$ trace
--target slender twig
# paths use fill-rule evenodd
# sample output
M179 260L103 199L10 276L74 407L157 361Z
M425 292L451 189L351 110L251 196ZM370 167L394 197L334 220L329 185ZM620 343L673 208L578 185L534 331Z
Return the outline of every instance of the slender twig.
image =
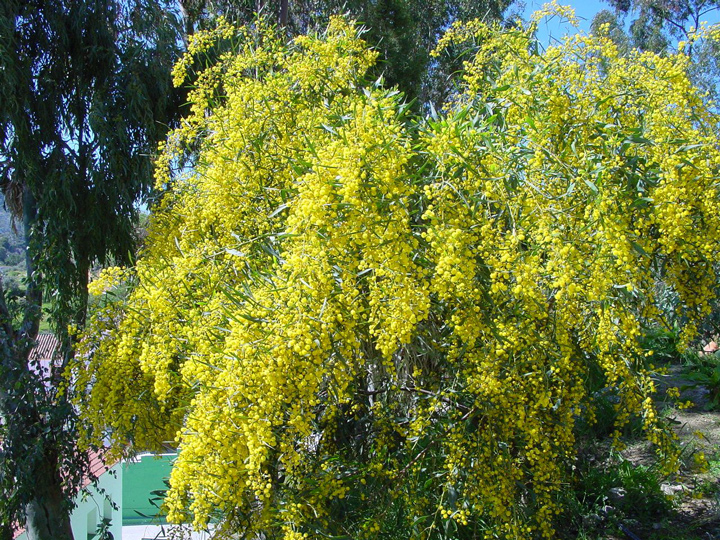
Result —
M404 476L411 467L436 443L439 438L447 435L458 424L452 424L438 436L433 437L427 445L399 472L399 476ZM471 415L477 411L477 407L472 407L460 420L460 422L467 420Z
M428 390L416 387L408 387L404 386L397 389L410 393L418 393L430 396L435 398L442 402L453 406L466 414L471 409L469 407L453 400L445 396L440 396L433 392ZM360 389L358 393L365 396L375 396L389 391L391 389L387 388L386 389L370 390Z

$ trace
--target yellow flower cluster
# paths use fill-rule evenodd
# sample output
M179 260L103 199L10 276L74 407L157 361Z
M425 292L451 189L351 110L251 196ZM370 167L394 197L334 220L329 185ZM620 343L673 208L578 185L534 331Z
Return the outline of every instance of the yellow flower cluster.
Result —
M408 120L399 94L363 83L363 75L376 59L347 21L333 18L325 34L303 36L289 43L262 21L231 34L228 25L194 39L191 54L199 54L218 39L233 41L234 49L198 75L191 117L169 139L158 162L157 184L169 190L153 214L147 246L135 269L138 283L129 298L100 309L85 335L73 376L85 391L78 403L88 421L87 440L110 441L115 453L174 445L179 448L166 505L170 521L192 521L197 528L218 519L218 534L294 539L337 535L375 539L396 526L400 538L434 538L441 527L493 538L552 538L559 508L557 494L574 460L576 420L593 418L594 397L585 384L592 372L601 372L606 390L617 394L618 431L634 413L671 468L678 454L651 405L652 385L639 339L643 326L662 317L655 298L658 278L677 291L688 338L710 308L720 227L717 181L720 164L715 121L688 79L686 58L638 53L622 56L607 37L579 35L538 54L530 29L500 30L477 22L451 28L440 47L471 42L477 53L464 63L464 91L438 120ZM189 148L197 153L191 168L182 164ZM178 66L178 80L184 79L191 57Z
M418 322L426 317L429 300L421 269L412 258L418 247L410 226L408 158L412 144L402 125L400 95L377 88L360 89L360 78L376 58L344 20L334 18L323 36L302 36L285 49L280 35L264 24L241 31L241 50L200 74L193 96L193 115L172 135L158 164L157 186L171 189L153 214L147 248L136 268L139 284L125 306L113 305L95 316L92 330L85 337L83 356L91 361L76 372L89 391L81 405L93 424L86 437L111 440L115 452L123 453L129 440L135 448L159 448L168 443L180 447L166 504L169 519L204 526L218 510L231 517L260 503L269 509L246 517L246 530L267 530L281 512L285 539L307 537L297 531L307 513L323 516L329 500L344 499L349 489L335 471L312 457L318 423L330 423L333 411L349 398L372 361L380 371L392 373L394 352L409 341ZM285 490L280 474L303 487L303 478L313 479L312 507L308 502L271 506ZM201 141L200 157L192 171L171 175L186 146ZM201 34L191 50L197 53L212 40ZM225 95L211 109L209 100L221 88ZM109 309L124 310L124 317L109 316Z
M552 0L552 2L546 3L532 15L531 20L534 25L547 18L557 17L566 21L575 27L579 27L579 21L573 9L569 6L558 4L557 0Z
M109 267L101 270L101 271L97 278L88 284L88 293L92 296L99 296L118 286L127 279L127 273L126 269L119 267Z
M660 318L654 295L659 263L663 268L662 278L678 291L690 331L710 310L720 221L717 185L718 164L715 123L687 78L687 58L635 53L623 58L607 37L578 35L540 55L532 53L530 30L498 33L478 22L446 34L445 45L476 40L480 53L465 63L466 92L444 121L427 131L424 145L436 167L436 177L425 185L428 255L435 265L432 289L444 306L453 334L446 357L456 365L485 425L480 434L465 439L451 458L464 464L458 468L469 504L485 507L507 537L524 538L527 525L545 537L553 537L552 516L559 511L552 497L563 479L563 467L573 450L575 418L593 404L582 383L594 363L604 371L607 387L618 389L618 427L633 413L641 413L648 438L657 445L669 468L677 464L677 451L656 416L649 396L654 387L642 367L643 352L638 342L642 325ZM518 484L532 484L536 505L533 516L508 515L508 498L518 500ZM472 467L462 456L485 456Z

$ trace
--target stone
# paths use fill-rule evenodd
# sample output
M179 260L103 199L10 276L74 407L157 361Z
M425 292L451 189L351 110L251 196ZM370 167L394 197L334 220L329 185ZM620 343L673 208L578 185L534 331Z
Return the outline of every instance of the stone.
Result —
M686 488L682 485L675 485L663 483L660 487L662 492L667 496L673 497L679 493L683 492Z
M611 488L608 493L609 493L609 497L610 501L616 504L621 502L624 500L626 493L626 489L619 487Z

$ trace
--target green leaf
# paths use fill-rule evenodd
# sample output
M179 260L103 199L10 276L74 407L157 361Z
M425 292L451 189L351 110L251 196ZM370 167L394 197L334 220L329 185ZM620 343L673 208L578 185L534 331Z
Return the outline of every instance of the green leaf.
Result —
M596 194L600 192L599 191L597 187L593 182L588 179L584 179L585 184L590 188L592 192Z
M288 208L288 204L282 204L274 211L269 215L269 218L272 218L276 216L286 209Z
M645 257L650 257L650 256L640 244L634 241L630 241L633 248L636 252L637 253Z

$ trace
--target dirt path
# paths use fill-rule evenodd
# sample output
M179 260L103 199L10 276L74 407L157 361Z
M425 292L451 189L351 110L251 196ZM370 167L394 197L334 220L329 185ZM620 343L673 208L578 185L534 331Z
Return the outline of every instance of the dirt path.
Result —
M683 377L682 366L672 366L667 374L655 377L657 386L656 403L659 413L669 421L682 449L681 459L682 464L678 473L666 479L661 486L664 493L673 499L675 511L660 523L653 524L651 530L641 530L636 534L637 538L652 540L720 540L720 412L704 410L708 392L702 387L687 388L690 382ZM637 466L652 463L653 455L648 444L643 442L631 446L623 452L623 456ZM695 405L688 409L680 409L665 395L669 387L684 388L678 402L692 401ZM633 539L632 532L624 537Z

